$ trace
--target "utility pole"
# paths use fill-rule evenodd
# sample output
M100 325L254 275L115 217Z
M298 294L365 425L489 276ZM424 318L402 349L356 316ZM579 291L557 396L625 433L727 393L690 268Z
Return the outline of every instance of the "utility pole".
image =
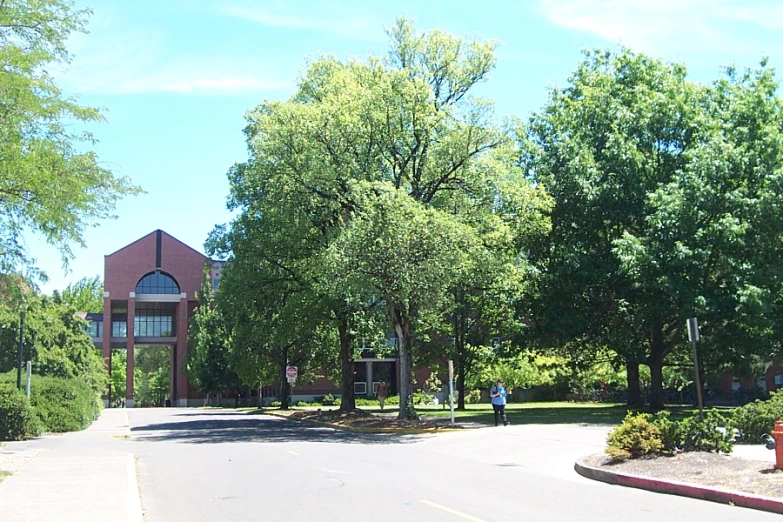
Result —
M23 360L23 348L24 326L25 313L26 311L23 306L20 311L20 321L19 336L18 349L17 372L17 389L21 390L21 376Z
M697 399L700 417L703 421L703 407L702 388L696 343L700 338L697 319L695 316L687 320L688 334L692 347L692 355L694 363L695 373L695 380L694 378L697 394Z

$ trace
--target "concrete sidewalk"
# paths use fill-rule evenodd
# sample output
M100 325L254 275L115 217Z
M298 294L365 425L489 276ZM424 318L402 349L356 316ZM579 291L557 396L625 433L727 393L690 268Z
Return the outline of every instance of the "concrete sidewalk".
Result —
M124 445L120 439L127 437L129 432L128 418L124 409L106 409L94 424L85 431L54 437L46 437L30 441L8 443L4 450L13 451L17 449L37 449L41 452L23 468L0 484L0 519L17 522L88 522L142 522L142 517L136 475L135 457L122 449Z

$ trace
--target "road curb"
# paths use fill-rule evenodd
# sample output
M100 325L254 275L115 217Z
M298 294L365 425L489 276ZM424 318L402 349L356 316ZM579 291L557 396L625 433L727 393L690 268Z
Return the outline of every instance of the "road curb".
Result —
M783 500L740 492L715 489L707 487L675 481L668 481L647 477L613 472L586 464L583 459L575 461L574 469L580 475L586 478L610 484L623 486L703 500L781 514L783 514Z
M324 427L355 433L368 434L389 434L408 435L437 433L454 432L466 430L467 428L394 428L373 428L351 427L310 419L302 419L265 410L264 414L295 421L310 424L315 426Z
M128 482L127 513L127 518L128 522L143 522L143 513L141 505L141 496L137 477L136 458L134 454L128 452L127 457L127 478Z

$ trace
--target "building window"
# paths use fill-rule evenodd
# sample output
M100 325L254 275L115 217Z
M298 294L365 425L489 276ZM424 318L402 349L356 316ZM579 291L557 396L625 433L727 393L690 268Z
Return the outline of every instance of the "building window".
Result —
M145 275L138 283L135 290L136 294L179 294L180 290L176 281L170 275L158 271Z
M127 321L112 321L112 331L111 338L123 338L127 337Z
M141 337L174 337L173 322L173 317L167 311L161 310L146 310L143 315L136 316L134 323L134 336Z
M90 321L88 328L88 333L91 337L96 338L103 338L103 321Z

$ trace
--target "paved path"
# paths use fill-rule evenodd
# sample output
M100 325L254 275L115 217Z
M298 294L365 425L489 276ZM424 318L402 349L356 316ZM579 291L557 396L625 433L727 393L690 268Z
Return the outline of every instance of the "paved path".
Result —
M142 510L146 522L255 521L278 520L295 521L497 521L522 520L526 522L575 519L581 522L686 520L693 521L779 520L778 515L598 483L582 478L573 471L575 459L602 451L608 427L561 425L508 426L434 435L362 435L316 427L267 416L249 416L226 410L142 409L134 410L106 410L99 421L84 432L42 438L29 442L8 444L2 451L39 454L0 486L0 520L17 522L62 521L140 522ZM769 460L774 454L760 447L739 449L743 456ZM128 434L128 415L132 430L130 439L122 438Z
M128 426L125 410L105 410L98 421L85 431L41 438L33 441L6 443L3 451L24 453L33 452L38 455L0 485L0 520L18 522L142 522L133 455L127 452L127 442L117 438L127 436Z
M446 434L417 436L361 435L308 426L277 418L239 415L226 411L184 410L132 410L133 452L137 454L143 508L147 522L191 522L224 520L349 521L546 521L578 518L580 522L688 520L693 521L780 520L777 515L594 482L578 476L573 469L576 458L601 451L608 428L557 425L500 427Z

